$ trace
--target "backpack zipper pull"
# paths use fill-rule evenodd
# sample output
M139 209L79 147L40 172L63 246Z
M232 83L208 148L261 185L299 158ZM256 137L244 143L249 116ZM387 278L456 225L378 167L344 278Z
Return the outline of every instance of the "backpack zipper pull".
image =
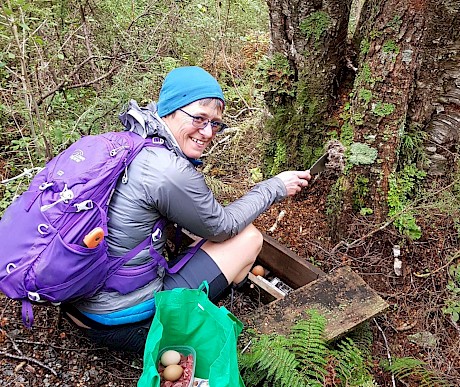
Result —
M129 149L129 146L125 145L123 146L121 146L117 148L115 148L110 151L110 155L111 157L115 157L118 153L126 149Z
M54 183L52 182L43 182L39 187L39 189L43 191L50 187L54 185Z
M125 168L124 166L124 173L122 179L122 183L125 184L128 182L128 167L126 162L126 158L124 161Z
M61 202L69 203L69 199L70 200L74 198L74 194L73 194L72 190L71 190L67 188L67 184L65 184L62 192L60 192L60 199L50 204L41 206L40 208L41 212L44 212Z

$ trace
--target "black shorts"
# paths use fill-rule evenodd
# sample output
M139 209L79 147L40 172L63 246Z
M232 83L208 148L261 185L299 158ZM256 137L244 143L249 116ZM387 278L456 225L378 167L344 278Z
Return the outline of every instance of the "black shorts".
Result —
M176 288L187 288L194 289L199 287L205 279L209 283L209 299L214 302L218 301L229 285L227 280L217 265L209 255L204 250L199 249L187 263L177 273L173 274L165 273L163 290L170 290ZM179 260L185 253L176 258Z
M63 311L72 315L92 329L83 329L87 337L99 346L111 348L109 349L131 352L143 353L145 344L152 318L135 323L111 326L103 325L91 320L70 304L61 306ZM217 302L224 294L229 285L227 280L216 264L208 254L200 248L189 261L175 274L166 274L164 281L164 285L163 290L168 290L179 287L184 288L198 288L205 279L209 283L209 297L211 301Z

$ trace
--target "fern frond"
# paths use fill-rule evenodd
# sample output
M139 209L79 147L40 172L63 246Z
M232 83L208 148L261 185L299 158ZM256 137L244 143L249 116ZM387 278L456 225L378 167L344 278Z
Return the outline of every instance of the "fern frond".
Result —
M327 373L326 368L327 362L327 358L329 351L323 338L324 331L327 320L316 311L311 310L306 312L310 317L306 320L301 320L291 328L291 334L288 336L290 349L295 352L300 363L302 371L307 375L322 381Z
M337 345L337 349L332 352L337 361L335 369L340 380L342 380L346 386L362 386L366 383L373 382L373 378L371 373L372 367L371 363L367 360L367 356L362 354L362 352L358 346L354 342L351 338L343 338Z
M391 365L387 362L383 362L383 368L388 371L393 373L398 379L415 379L420 387L451 387L452 385L441 377L434 371L430 369L426 363L420 360L410 357L394 358Z
M372 354L373 334L369 322L364 322L357 327L352 330L347 336L351 338L356 346L360 349L364 357L371 358Z
M270 386L276 385L282 387L307 387L305 376L297 370L299 363L296 359L294 353L290 352L287 345L288 341L285 336L261 335L256 339L254 339L250 353L241 356L240 365L240 370L243 378L247 386L256 385L263 380L265 385L268 381Z
M328 378L335 383L340 381L340 387L376 387L375 382L370 372L371 368L370 356L362 352L359 347L350 339L343 339L333 348L327 345L323 337L326 321L317 311L311 310L306 312L309 317L296 323L287 336L279 335L255 335L252 339L252 343L250 351L240 355L239 362L242 377L247 387L322 387L328 383ZM359 345L372 345L372 335L362 335L366 339Z

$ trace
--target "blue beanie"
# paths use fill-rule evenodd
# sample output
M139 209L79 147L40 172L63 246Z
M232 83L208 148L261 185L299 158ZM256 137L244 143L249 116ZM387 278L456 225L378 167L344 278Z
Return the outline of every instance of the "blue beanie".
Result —
M164 81L160 93L157 105L159 117L164 117L180 108L198 100L206 98L217 98L225 102L222 90L216 79L202 68L194 66L188 67L179 67L169 72Z

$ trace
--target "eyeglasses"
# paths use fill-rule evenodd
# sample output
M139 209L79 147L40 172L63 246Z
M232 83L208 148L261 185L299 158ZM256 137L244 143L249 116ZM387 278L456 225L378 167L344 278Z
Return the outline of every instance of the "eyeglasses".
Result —
M206 128L206 127L209 123L211 126L212 131L214 134L218 134L223 133L223 132L228 126L224 123L223 122L210 120L201 116L196 116L192 115L185 111L181 109L177 109L184 113L191 118L192 118L192 125L197 128L202 129Z

